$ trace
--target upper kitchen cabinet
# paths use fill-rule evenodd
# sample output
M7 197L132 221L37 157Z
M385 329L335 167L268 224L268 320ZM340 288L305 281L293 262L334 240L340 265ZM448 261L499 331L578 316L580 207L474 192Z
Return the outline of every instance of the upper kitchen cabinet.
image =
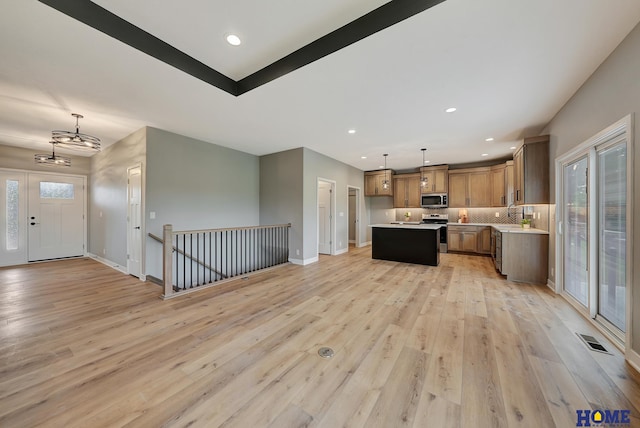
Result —
M365 196L393 196L393 177L394 171L389 169L385 170L369 171L364 173L365 183ZM383 183L385 179L389 181L389 185L387 189L383 189Z
M400 174L394 175L393 182L394 208L420 208L421 204L420 195L420 181L421 177L420 174Z
M549 204L549 135L537 137L526 138L521 147L514 153L514 187L515 199L514 203L517 205L540 204Z
M491 207L503 207L514 203L513 190L514 186L513 171L513 161L508 161L504 164L495 165L491 167Z
M441 166L424 167L420 169L421 174L427 179L427 184L425 187L421 187L421 193L427 194L430 193L447 193L448 189L448 173L449 165L439 165Z
M487 167L470 168L448 171L449 182L448 193L448 205L452 208L481 207L491 207L491 169Z

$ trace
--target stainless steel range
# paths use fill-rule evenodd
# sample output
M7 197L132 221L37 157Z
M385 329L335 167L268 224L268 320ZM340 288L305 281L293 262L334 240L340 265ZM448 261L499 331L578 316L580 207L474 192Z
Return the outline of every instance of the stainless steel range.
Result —
M448 249L447 240L447 232L448 214L422 214L422 223L429 224L439 224L443 225L440 230L440 253L446 253Z

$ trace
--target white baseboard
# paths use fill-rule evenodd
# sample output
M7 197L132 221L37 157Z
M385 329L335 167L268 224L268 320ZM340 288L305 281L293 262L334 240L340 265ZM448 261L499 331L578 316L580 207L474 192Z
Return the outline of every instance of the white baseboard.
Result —
M343 254L348 252L348 248L344 248L346 249L341 249L336 251L334 255L338 255Z
M549 279L547 281L547 286L554 292L556 292L556 286L554 282Z
M363 242L357 245L358 249L359 248L371 245L371 241L365 241L367 242Z
M120 265L107 259L98 256L92 253L86 253L86 256L94 259L99 262L108 266L125 274L128 274L126 267Z
M355 244L357 242L354 240L349 240L348 242L351 244Z
M302 265L302 266L310 264L318 261L319 257L318 256L307 259L297 259L289 258L289 262L296 265Z
M640 354L639 354L632 349L630 349L625 353L626 360L639 374L640 372Z

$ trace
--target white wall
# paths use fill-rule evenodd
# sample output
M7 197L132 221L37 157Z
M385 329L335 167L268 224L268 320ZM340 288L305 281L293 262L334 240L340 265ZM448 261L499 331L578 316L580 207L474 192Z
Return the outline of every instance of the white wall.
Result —
M555 200L555 159L615 122L630 114L635 116L636 123L633 137L635 142L634 167L634 192L633 203L635 215L631 220L633 229L634 269L633 278L627 281L633 286L633 301L632 322L633 330L632 347L635 352L640 353L640 267L640 225L638 221L640 209L640 172L640 127L637 122L640 109L640 23L603 63L558 113L543 132L551 135L550 157L551 187L551 198ZM550 264L555 264L555 252L550 253ZM551 235L551 247L555 250L555 235Z

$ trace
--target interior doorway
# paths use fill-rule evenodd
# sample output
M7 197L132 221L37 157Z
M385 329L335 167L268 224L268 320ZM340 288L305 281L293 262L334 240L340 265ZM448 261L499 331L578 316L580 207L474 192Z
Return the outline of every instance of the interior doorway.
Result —
M142 203L142 169L141 164L127 169L127 197L128 211L127 234L127 272L131 275L140 278L142 277L142 246L143 226Z
M319 178L318 181L317 191L318 199L317 203L318 211L318 254L334 254L335 230L335 216L334 212L335 206L335 182Z
M359 219L360 211L360 188L348 186L348 234L349 244L354 244L357 248L360 244L360 223Z

